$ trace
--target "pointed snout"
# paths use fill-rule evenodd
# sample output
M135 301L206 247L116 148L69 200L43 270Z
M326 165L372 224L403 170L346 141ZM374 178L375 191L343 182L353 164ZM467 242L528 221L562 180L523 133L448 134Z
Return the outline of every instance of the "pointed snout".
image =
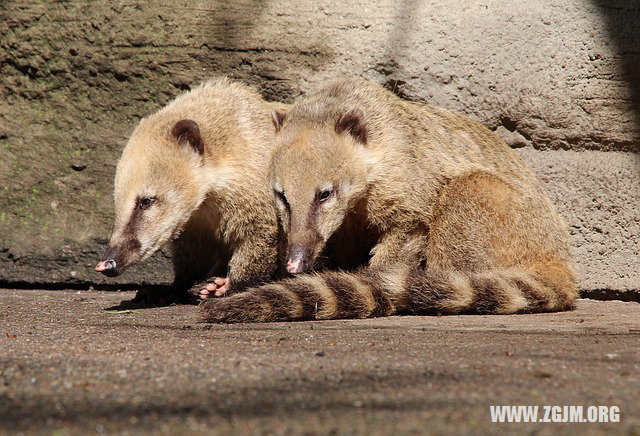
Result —
M95 270L107 276L112 277L119 275L118 266L115 258L118 252L115 248L109 248L105 254L102 260L96 265Z
M289 253L286 266L287 272L293 274L297 274L308 271L310 268L309 255L308 251L304 246L298 245L294 245L289 248Z

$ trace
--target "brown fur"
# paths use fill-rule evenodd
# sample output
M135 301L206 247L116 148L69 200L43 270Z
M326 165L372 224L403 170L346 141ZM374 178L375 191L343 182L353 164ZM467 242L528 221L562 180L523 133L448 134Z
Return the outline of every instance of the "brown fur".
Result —
M356 273L326 273L299 277L219 301L209 301L200 306L200 319L209 322L262 321L380 316L395 313L508 313L565 310L573 306L577 293L566 228L532 171L500 138L481 125L461 115L422 104L406 102L375 84L360 80L345 80L332 83L294 106L282 120L271 171L273 187L289 205L289 210L280 204L279 212L285 225L289 246L305 247L311 265L336 231L352 220L366 223L356 238L379 235L367 268ZM329 189L333 193L321 208L312 213L317 192ZM313 314L308 307L318 307Z
M273 148L274 134L271 118L272 109L285 106L266 103L256 92L241 84L223 78L209 81L178 97L158 112L140 121L123 152L117 168L114 193L115 198L116 220L109 248L114 253L120 270L137 261L145 259L158 250L165 242L172 241L175 276L174 291L182 294L197 281L212 276L229 276L234 291L266 282L277 276L280 262L279 249L279 227L267 178L268 166ZM144 197L153 198L151 204L142 206L140 202Z

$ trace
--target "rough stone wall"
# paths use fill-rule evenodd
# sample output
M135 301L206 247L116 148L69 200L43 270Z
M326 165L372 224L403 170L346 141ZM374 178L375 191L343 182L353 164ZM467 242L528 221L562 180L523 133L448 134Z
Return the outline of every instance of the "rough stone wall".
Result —
M115 164L125 142L139 118L159 108L177 94L212 75L227 75L258 87L267 99L290 101L325 80L342 75L360 75L381 82L403 97L460 111L482 121L516 147L538 172L570 226L582 290L640 290L638 202L640 191L640 5L636 0L569 0L371 1L356 0L352 2L263 0L146 2L97 0L65 2L3 1L0 7L0 282L54 283L162 283L172 279L166 251L115 280L96 275L92 269L110 234L112 215L111 187Z

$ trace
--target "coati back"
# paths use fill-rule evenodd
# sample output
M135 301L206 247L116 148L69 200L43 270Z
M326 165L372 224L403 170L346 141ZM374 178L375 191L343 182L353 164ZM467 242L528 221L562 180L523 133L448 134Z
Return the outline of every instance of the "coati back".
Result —
M205 301L200 307L200 319L211 322L294 320L376 316L397 313L505 313L566 310L572 307L577 296L566 227L530 168L497 136L478 123L453 112L403 100L378 85L356 79L336 81L294 105L286 116L276 115L277 142L270 173L279 214L287 235L287 270L293 274L311 270L324 245L345 222L357 219L368 224L359 237L374 234L378 238L367 267L358 273L330 272L304 276L249 290L244 294L217 301Z
M196 281L212 276L228 276L233 290L239 290L268 281L277 276L280 261L279 250L279 227L266 174L274 144L274 133L271 118L272 108L285 106L266 103L258 93L244 85L222 78L209 81L178 97L161 110L141 120L131 136L117 165L114 193L116 218L113 232L105 256L95 269L107 275L116 275L131 264L145 259L158 250L165 242L172 241L175 280L172 290L183 298ZM208 294L201 283L192 288L194 293ZM220 287L226 290L230 282L224 279Z

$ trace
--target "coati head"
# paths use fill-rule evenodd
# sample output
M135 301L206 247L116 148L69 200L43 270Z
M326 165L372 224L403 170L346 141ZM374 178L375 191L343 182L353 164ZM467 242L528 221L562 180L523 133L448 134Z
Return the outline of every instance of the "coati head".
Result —
M286 117L274 111L273 118L277 133L275 149L270 169L271 181L278 212L287 240L287 272L294 274L309 271L314 265L330 237L340 226L349 212L366 193L368 188L366 162L368 133L361 110L354 109L324 116L320 122L314 117L305 117L293 112Z
M115 210L115 225L105 254L96 267L97 271L109 276L116 276L132 263L147 258L178 233L195 210L200 206L206 195L206 185L200 178L204 146L199 126L195 121L188 119L175 120L152 116L148 119L143 119L133 133L117 165L114 190Z

